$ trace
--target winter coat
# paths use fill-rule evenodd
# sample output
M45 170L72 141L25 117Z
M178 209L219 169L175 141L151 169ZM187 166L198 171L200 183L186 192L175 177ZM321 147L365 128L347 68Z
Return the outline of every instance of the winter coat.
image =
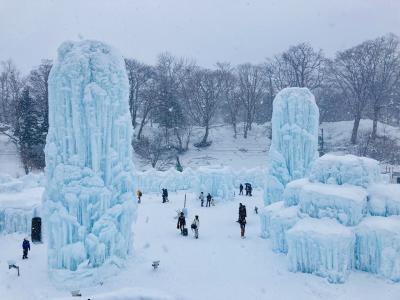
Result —
M23 251L24 250L30 250L30 244L28 240L24 240L22 244Z
M184 216L180 216L178 219L178 223L177 226L178 228L182 226L185 226L186 225L186 221Z
M210 194L208 194L207 197L207 201L211 201L211 197L212 198Z
M204 201L204 195L202 194L201 193L199 197L200 201Z
M199 219L197 219L195 218L192 223L193 224L197 225L196 226L196 229L199 229Z
M239 219L241 218L245 218L247 217L247 213L246 208L243 204L241 207L240 205L239 212Z

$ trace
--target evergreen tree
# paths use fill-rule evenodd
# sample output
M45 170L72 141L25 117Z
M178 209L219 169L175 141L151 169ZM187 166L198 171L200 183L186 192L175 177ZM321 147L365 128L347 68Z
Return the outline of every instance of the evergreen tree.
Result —
M40 167L38 165L40 153L43 152L40 146L41 139L40 132L40 126L34 104L29 92L29 88L25 87L16 107L16 125L14 134L18 141L19 150L21 158L26 173L27 175L32 168Z

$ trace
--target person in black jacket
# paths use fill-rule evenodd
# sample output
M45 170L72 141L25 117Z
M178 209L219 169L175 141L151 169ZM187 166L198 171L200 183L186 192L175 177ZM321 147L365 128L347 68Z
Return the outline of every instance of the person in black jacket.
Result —
M181 234L183 234L183 229L185 228L186 224L186 222L185 217L183 212L181 212L179 218L178 217L177 229L180 229L181 230Z
M28 251L30 251L30 244L28 240L24 238L24 240L22 244L23 251L23 255L22 259L28 259Z
M206 207L210 207L211 205L211 201L212 197L209 192L206 198L207 199L206 206Z
M243 195L243 186L240 182L239 191L239 195Z

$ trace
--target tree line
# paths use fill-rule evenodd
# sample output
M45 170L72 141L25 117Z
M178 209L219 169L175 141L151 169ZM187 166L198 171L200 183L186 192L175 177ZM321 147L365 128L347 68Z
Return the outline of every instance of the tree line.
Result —
M397 36L389 34L372 40L368 40L348 49L337 52L333 58L326 57L321 49L314 49L309 43L300 43L258 64L247 63L236 65L226 62L217 62L213 68L203 68L194 61L164 53L159 55L154 65L149 65L132 58L125 59L129 85L129 103L135 135L134 150L154 167L174 158L187 151L191 142L197 147L208 147L212 142L209 137L210 127L218 121L231 125L235 139L240 133L246 139L254 123L265 123L271 119L273 98L284 87L307 87L314 93L320 110L320 122L331 121L354 120L349 144L358 145L360 119L365 118L373 119L373 124L368 139L368 146L378 139L378 120L398 127L400 123L400 42ZM1 63L0 74L0 132L9 136L17 145L26 171L44 166L43 150L48 126L48 96L47 83L52 64L51 60L44 60L26 76L22 76L13 62L9 60ZM202 139L191 141L194 125L203 129ZM145 128L149 131L146 135Z

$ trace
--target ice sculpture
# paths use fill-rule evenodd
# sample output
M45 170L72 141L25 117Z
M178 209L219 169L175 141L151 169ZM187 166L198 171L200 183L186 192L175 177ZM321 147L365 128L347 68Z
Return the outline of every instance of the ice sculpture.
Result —
M298 220L299 220L297 207L284 207L283 201L279 201L272 204L268 206L263 208L262 212L266 217L261 219L261 234L263 238L271 238L272 242L272 247L273 251L278 252L287 253L288 248L287 245L286 233L288 229L295 225Z
M296 223L297 224L287 231L288 251L289 270L295 272L311 273L323 277L327 277L329 282L336 283L340 283L344 282L353 265L355 238L354 233L347 227L340 224L335 220L325 218L321 219L305 218Z
M366 190L358 186L325 184L317 183L310 183L302 187L299 196L299 208L300 212L305 213L314 218L320 218L325 217L336 218L341 223L345 225L350 226L358 224L367 212L367 194Z
M116 266L122 263L132 249L131 225L135 217L135 205L131 138L133 133L128 104L128 81L123 58L115 49L101 42L95 41L64 42L58 49L58 56L52 68L49 79L49 129L45 151L47 184L44 196L44 206L46 214L48 242L48 262L51 269L60 269L90 271L94 268L111 263Z
M310 173L310 181L341 185L344 184L349 184L366 187L374 183L378 183L382 181L380 171L380 167L378 161L369 158L350 155L339 156L339 155L326 154L318 159L312 166Z
M392 216L388 217L366 217L355 229L356 238L355 261L355 268L361 270L378 274L393 281L398 282L400 281L400 216Z
M264 195L264 199L265 205L282 200L281 198L284 188L288 182L305 177L309 171L310 165L318 156L318 137L319 111L312 93L306 88L285 88L278 93L275 98L273 104L272 129L272 140L269 152L268 167L268 177Z
M400 184L375 184L368 187L369 199L369 210L371 215L381 216L400 215Z

